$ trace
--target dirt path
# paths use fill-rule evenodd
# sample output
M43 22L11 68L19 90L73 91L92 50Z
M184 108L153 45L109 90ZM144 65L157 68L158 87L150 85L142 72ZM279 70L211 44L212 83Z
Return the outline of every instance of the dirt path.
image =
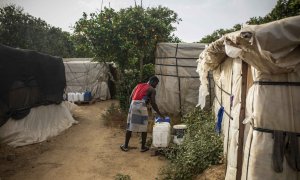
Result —
M6 147L0 147L0 179L41 180L66 179L74 180L97 179L101 180L112 179L119 173L121 174L130 175L132 180L140 180L145 179L154 180L157 176L159 169L167 162L159 156L152 157L149 152L143 153L139 152L140 145L138 136L134 134L131 140L130 145L138 149L132 149L128 152L122 152L118 146L124 141L124 131L120 129L105 127L101 118L101 114L112 103L117 103L111 100L99 102L95 104L86 106L80 106L77 117L79 124L73 126L60 135L45 142L14 149Z

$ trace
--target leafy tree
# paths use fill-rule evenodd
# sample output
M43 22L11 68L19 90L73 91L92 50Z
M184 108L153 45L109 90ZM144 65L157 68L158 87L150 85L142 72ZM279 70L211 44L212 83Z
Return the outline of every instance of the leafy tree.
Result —
M248 22L247 20L247 24L262 24L278 20L289 17L294 16L300 15L300 1L298 0L278 0L277 3L270 13L268 14L264 17L252 17Z
M249 18L251 19L245 23L250 24L262 24L292 16L300 15L300 1L298 0L278 0L276 6L272 9L273 10L264 17L255 17ZM236 24L233 28L229 29L219 29L215 31L210 35L208 35L201 39L199 42L204 43L210 43L215 41L220 38L225 34L236 31L241 29L241 25L240 24Z
M179 41L172 32L176 29L173 25L174 23L178 23L180 20L175 12L165 7L160 6L153 8L149 8L145 9L140 6L136 6L118 10L118 12L111 8L104 8L104 10L98 13L92 13L88 16L86 13L75 23L73 36L76 40L75 44L76 50L89 51L95 55L97 61L111 61L116 63L120 70L120 74L118 86L118 98L120 101L120 105L123 110L128 109L128 99L132 89L137 83L142 81L148 77L154 71L154 67L150 65L154 63L154 54L157 42L162 42Z
M75 48L74 50L73 44L70 38L70 33L64 32L59 28L53 27L48 24L44 21L39 18L36 18L28 14L24 13L22 8L14 5L10 5L0 9L0 42L4 44L9 46L35 50L49 54L57 56L68 57L73 57Z
M154 63L153 53L157 42L160 42L172 40L178 40L170 33L176 29L172 24L180 21L175 12L164 7L149 8L145 9L139 6L122 9L118 12L111 8L104 8L104 10L99 13L93 13L88 17L86 13L84 13L82 18L75 24L74 36L84 41L84 46L89 48L95 55L99 61L111 61L116 62L123 72L126 69L138 69L142 71L143 64Z
M95 13L91 13L89 17L85 12L83 15L75 24L74 29L73 39L75 40L75 48L82 51L93 54L99 61L105 61L103 62L110 61L115 62L122 67L122 61L126 56L126 52L122 50L118 35L114 33L116 25L117 14L113 9L109 8L105 8L100 14Z
M229 29L220 29L216 30L210 35L208 35L203 38L198 42L202 43L210 43L215 41L222 37L224 35L231 32L237 31L241 29L241 24L236 24L233 28Z

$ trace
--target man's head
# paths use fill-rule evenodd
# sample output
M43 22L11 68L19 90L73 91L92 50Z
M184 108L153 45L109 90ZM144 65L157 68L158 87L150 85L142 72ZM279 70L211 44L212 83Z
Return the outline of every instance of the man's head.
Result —
M153 76L149 78L148 84L149 84L154 88L156 88L157 84L158 84L159 80L156 76Z

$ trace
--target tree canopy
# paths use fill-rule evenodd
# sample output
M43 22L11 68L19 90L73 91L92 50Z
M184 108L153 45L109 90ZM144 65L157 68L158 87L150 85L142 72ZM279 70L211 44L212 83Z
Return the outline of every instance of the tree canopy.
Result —
M154 63L154 56L153 56L157 42L161 42L180 41L171 33L176 30L173 24L178 23L180 20L175 12L165 7L158 6L158 7L145 9L140 6L136 6L118 10L118 12L111 8L104 8L104 10L98 13L93 13L88 16L85 12L81 19L77 21L74 27L74 36L77 41L75 44L76 48L91 51L99 61L111 61L116 62L119 67L123 70L128 68L133 69L138 69L142 70L141 67L145 64Z
M44 21L39 18L36 18L28 14L23 12L23 9L14 5L10 5L0 9L0 42L5 45L13 47L36 50L38 51L56 56L67 57L73 57L75 52L73 44L70 38L70 34L68 32L64 32L59 28L51 26Z
M263 17L253 17L245 23L253 25L258 24L262 24L292 16L300 15L300 1L298 0L278 0L277 3L270 13ZM242 25L240 24L236 24L233 28L227 29L219 29L214 31L213 33L202 38L199 42L204 43L210 43L215 41L220 38L224 35L228 33L236 31L241 29Z

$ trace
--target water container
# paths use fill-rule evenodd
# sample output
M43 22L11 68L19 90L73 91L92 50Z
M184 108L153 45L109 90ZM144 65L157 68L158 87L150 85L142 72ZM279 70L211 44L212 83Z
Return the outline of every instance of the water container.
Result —
M174 132L174 137L173 142L178 145L182 144L182 143L184 140L184 135L187 128L186 125L182 124L180 125L175 125L173 126Z
M69 92L67 95L68 101L70 102L74 102L75 93Z
M162 117L156 117L155 120L156 123L162 122L166 122L170 123L170 117L160 118Z
M159 117L155 117L155 123L162 122L163 118Z
M154 147L168 147L170 141L171 135L170 137L171 132L171 128L170 123L164 122L160 122L162 123L155 123L154 127L153 128L153 135L152 139L153 141L152 143Z
M67 99L69 102L73 102L72 101L71 93L67 93Z
M164 118L164 122L166 122L170 123L171 119L170 121L170 116L169 118L168 116Z
M79 100L79 93L77 92L75 93L73 94L75 94L74 97L74 102L78 102Z
M84 94L84 101L90 101L92 98L91 92L90 91L86 91Z
M84 93L80 93L79 100L79 101L83 102L84 100Z

